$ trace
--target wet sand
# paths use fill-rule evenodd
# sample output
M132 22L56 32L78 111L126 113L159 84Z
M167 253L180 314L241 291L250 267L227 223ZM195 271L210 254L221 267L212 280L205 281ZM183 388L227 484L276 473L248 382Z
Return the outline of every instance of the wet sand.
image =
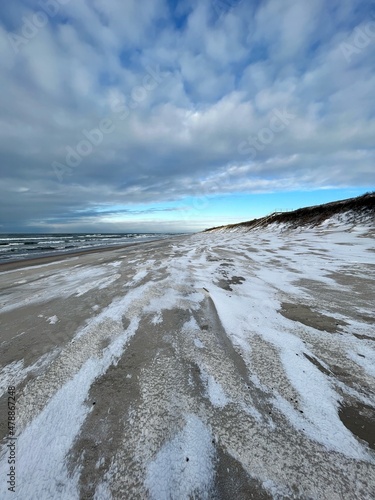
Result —
M371 499L375 490L375 454L374 450L375 404L374 296L373 239L365 230L358 234L333 231L272 234L264 231L240 234L222 233L179 237L123 247L9 264L0 267L1 314L0 397L0 498L124 499L261 498ZM7 491L7 386L16 385L17 474L15 495Z
M20 269L26 267L41 265L56 262L60 262L70 258L93 253L107 252L118 249L126 249L126 248L138 245L146 245L149 243L153 243L160 240L156 239L148 242L139 242L129 243L125 245L115 245L103 247L97 247L93 249L79 250L60 252L56 252L53 254L48 254L44 256L19 260L15 260L4 262L0 262L0 273L4 271ZM169 239L182 237L180 236L170 237Z

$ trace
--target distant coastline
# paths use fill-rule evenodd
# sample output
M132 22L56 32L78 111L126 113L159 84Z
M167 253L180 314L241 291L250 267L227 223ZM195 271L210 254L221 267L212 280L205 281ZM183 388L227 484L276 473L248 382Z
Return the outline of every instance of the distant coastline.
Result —
M79 234L69 233L66 234L60 233L58 234L0 234L0 266L7 264L40 259L75 255L95 251L99 251L151 241L168 238L177 235L166 233L113 233L109 234L97 233L83 233Z

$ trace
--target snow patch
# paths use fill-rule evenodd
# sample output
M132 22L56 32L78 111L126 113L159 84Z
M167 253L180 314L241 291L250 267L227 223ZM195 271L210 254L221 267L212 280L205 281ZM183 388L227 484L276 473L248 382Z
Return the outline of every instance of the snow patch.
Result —
M93 500L111 500L114 498L113 497L109 488L107 484L103 483L100 483L96 488Z
M214 464L215 452L210 431L197 416L190 414L186 416L186 425L175 437L161 448L152 462L148 464L145 484L152 500L182 499L193 497L204 499L210 499L210 491L214 477Z
M17 386L26 378L28 374L33 372L37 373L41 371L45 367L50 364L55 357L59 349L57 349L43 355L33 364L24 368L24 360L22 359L11 363L5 366L0 372L0 397L5 393L10 385Z
M201 379L203 383L206 388L208 398L213 406L221 408L228 404L230 401L227 397L220 383L216 381L214 377L208 374L203 370L201 368Z
M17 486L18 498L30 498L30 485L32 484L33 498L65 498L74 499L79 498L79 472L77 468L72 475L68 472L67 456L82 425L91 408L85 402L87 395L94 380L106 371L111 364L115 362L122 353L127 340L137 331L139 319L132 320L127 331L117 337L103 352L102 358L95 357L88 359L73 377L55 393L41 412L25 429L18 437L18 453L17 472L23 480ZM0 476L5 478L8 471L7 457L3 447L1 456L0 469ZM0 483L0 497L5 498L7 485L4 481Z
M205 348L204 344L197 338L195 338L194 341L195 346L200 349Z

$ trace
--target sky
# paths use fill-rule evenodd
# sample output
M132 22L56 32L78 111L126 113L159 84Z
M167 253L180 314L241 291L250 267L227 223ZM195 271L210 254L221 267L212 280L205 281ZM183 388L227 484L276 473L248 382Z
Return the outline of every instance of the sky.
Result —
M0 4L0 232L185 232L252 219L277 210L287 210L355 196L374 190L375 102L375 2L348 0L45 0L14 0Z

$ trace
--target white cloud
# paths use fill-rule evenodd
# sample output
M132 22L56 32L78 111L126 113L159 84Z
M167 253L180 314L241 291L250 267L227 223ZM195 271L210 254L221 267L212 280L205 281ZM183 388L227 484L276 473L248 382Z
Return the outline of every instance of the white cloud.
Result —
M77 210L95 202L153 203L196 195L215 185L215 193L251 192L343 186L373 185L373 139L375 131L373 90L375 82L374 43L367 46L348 64L339 45L351 36L355 27L364 25L372 16L364 7L355 9L355 0L331 3L269 0L256 5L249 2L233 2L233 8L218 18L210 1L179 3L174 16L166 1L123 2L119 0L72 1L61 7L58 14L15 54L9 41L8 32L21 33L23 16L33 16L20 0L15 0L0 28L0 65L3 77L1 94L0 145L5 192L1 198L5 214L14 225L66 214L77 217ZM51 167L52 161L65 162L67 145L74 148L85 138L82 131L97 128L104 117L113 120L113 130L60 184ZM296 117L253 155L240 154L239 145L265 133L275 109L288 111ZM128 106L128 116L122 119L112 106L116 101ZM156 76L153 88L147 87L151 67Z

